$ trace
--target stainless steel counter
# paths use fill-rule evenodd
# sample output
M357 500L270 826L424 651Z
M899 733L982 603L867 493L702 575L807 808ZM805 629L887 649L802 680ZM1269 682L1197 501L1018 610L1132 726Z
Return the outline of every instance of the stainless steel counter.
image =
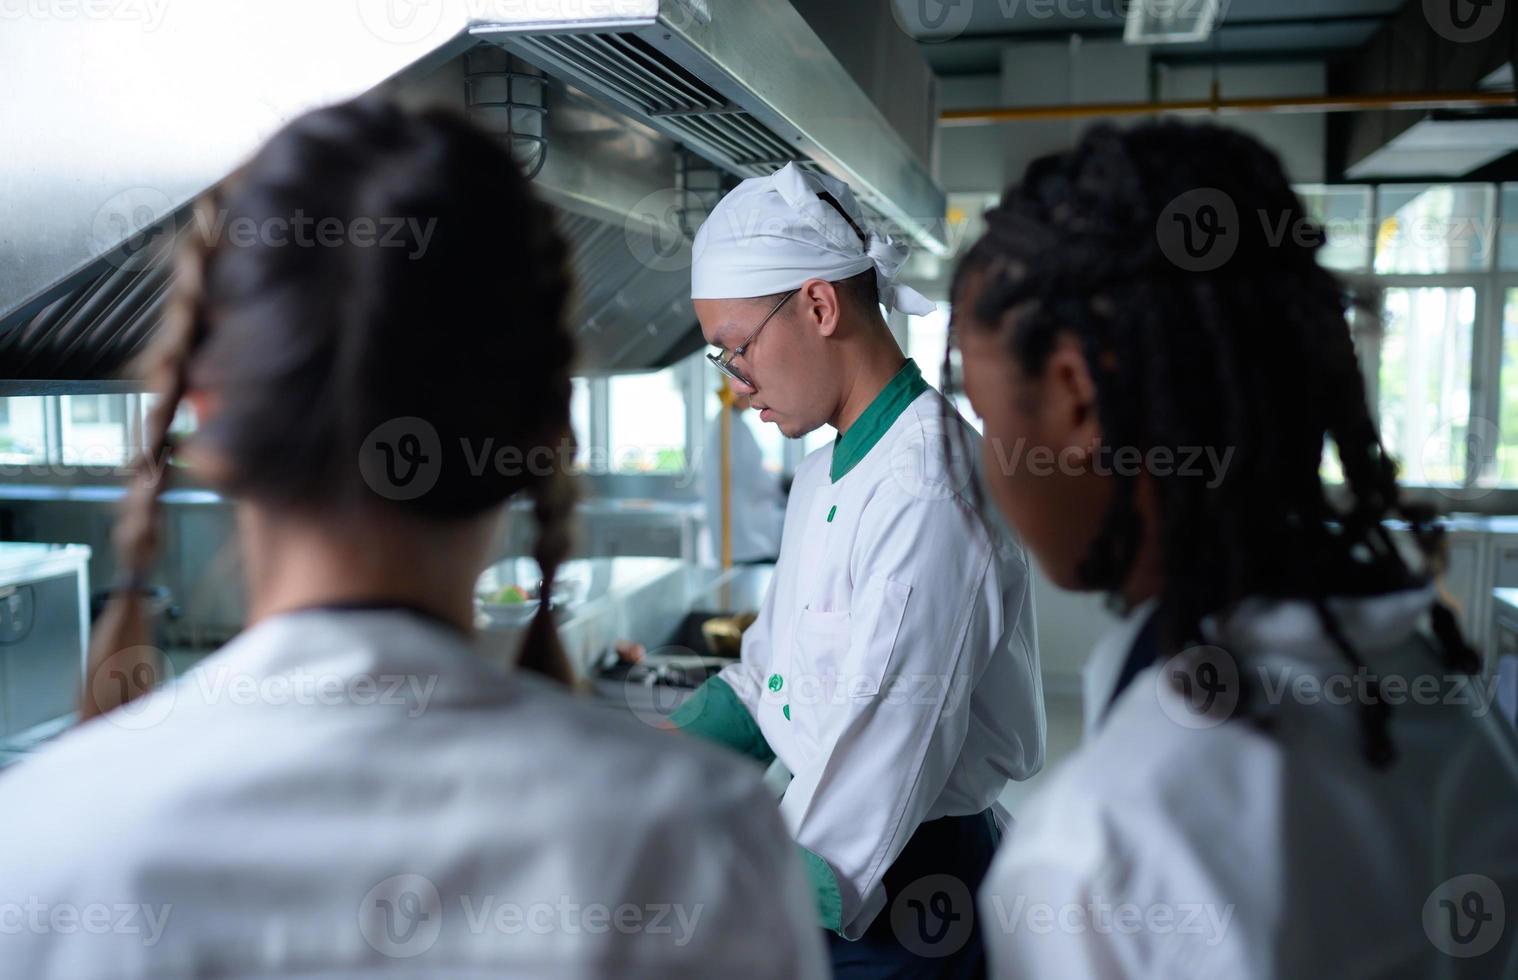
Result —
M68 722L82 676L89 623L88 548L83 546L23 543L0 543L0 751L26 747Z
M720 663L687 648L669 645L689 612L724 613L758 610L774 566L747 566L725 571L676 560L652 558L607 558L565 562L558 579L565 585L558 621L560 635L576 673L591 683L605 707L628 711L651 724L658 724L692 692L689 685L665 682L663 667L670 667L672 677L699 680L704 671ZM527 624L506 625L479 620L481 654L500 665L515 662ZM511 583L526 587L537 583L537 564L527 559L512 559L491 567L481 578L477 592L491 592ZM601 675L600 667L612 660L612 646L621 639L645 645L645 669L610 678Z

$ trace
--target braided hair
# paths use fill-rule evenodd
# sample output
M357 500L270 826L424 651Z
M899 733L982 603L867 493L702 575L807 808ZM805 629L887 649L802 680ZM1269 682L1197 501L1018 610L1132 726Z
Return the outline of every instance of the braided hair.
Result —
M176 448L170 427L188 390L210 392L217 407L193 438L221 462L214 480L226 494L310 514L381 505L440 522L480 515L525 489L533 498L544 596L524 643L519 665L568 683L573 677L552 620L551 597L557 568L569 551L573 446L569 409L574 342L564 323L571 290L566 245L508 151L458 116L442 110L408 112L387 101L368 97L308 113L279 131L234 177L200 201L178 261L174 301L146 368L159 394L115 538L124 578L93 636L82 714L88 719L152 686L136 655L123 669L122 652L141 649L147 633L139 593L156 555L158 505ZM394 420L423 420L441 449L436 481L420 495L386 495L355 465L373 432ZM303 222L307 241L249 240L237 230ZM516 448L527 464L516 468L472 465L461 444L485 454ZM358 241L359 221L392 237L390 247ZM323 221L351 234L324 240Z
M987 231L962 257L952 288L958 301L972 278L981 283L967 321L998 332L1024 369L1037 376L1060 337L1074 337L1093 375L1104 447L1230 450L1229 466L1215 481L1153 474L1163 588L1156 613L1161 648L1175 653L1204 643L1203 621L1225 615L1248 595L1309 600L1334 646L1358 669L1364 663L1327 603L1331 596L1369 596L1423 585L1441 569L1442 542L1433 511L1401 500L1395 468L1372 420L1346 317L1349 305L1342 284L1316 261L1324 235L1292 189L1275 154L1247 135L1221 127L1169 121L1127 128L1094 127L1073 150L1038 160L986 215ZM1077 573L1087 587L1116 594L1134 566L1145 530L1135 502L1136 473L1117 471L1112 505ZM1182 206L1215 203L1213 231L1230 236L1223 261L1200 267L1166 230ZM1379 769L1394 760L1386 707L1372 680L1360 712L1363 753ZM1479 663L1445 605L1435 604L1431 623L1446 667L1470 673ZM1344 495L1329 496L1318 473L1326 438L1333 441L1344 472ZM1385 527L1392 517L1409 523L1423 564L1411 568ZM1247 688L1238 712L1269 728L1269 719L1250 708Z

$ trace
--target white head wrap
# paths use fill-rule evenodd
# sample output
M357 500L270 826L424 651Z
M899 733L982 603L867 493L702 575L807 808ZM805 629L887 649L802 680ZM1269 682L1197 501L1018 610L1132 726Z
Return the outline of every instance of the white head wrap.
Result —
M693 244L692 299L738 299L786 293L813 278L837 282L874 268L880 301L889 309L916 315L932 313L936 306L916 291L894 281L910 252L906 243L870 228L848 185L829 176L805 172L792 162L771 176L747 179L722 199L698 231ZM867 237L864 243L838 210L818 195L828 192Z

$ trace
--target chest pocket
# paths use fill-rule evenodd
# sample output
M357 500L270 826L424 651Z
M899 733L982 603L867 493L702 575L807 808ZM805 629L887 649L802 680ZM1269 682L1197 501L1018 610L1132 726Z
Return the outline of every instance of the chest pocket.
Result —
M853 612L823 612L806 609L802 611L797 624L796 646L806 665L804 672L821 700L836 701L873 697L880 691L899 633L911 587L882 576L874 576L853 595Z

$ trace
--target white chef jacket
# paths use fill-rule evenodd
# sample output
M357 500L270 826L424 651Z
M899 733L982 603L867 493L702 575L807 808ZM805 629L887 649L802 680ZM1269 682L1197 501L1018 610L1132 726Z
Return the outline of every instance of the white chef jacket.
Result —
M765 470L762 450L745 417L750 413L724 408L730 418L730 505L733 562L771 561L779 554L786 501L777 476ZM703 495L714 555L720 560L722 530L721 473L721 414L711 420L708 427L707 452L703 467Z
M1223 712L1205 716L1200 686L1187 698L1169 677L1181 664L1167 660L1138 673L1106 713L1129 648L1153 607L1140 607L1095 648L1085 671L1088 740L1029 802L981 889L978 915L996 976L1010 978L1202 978L1331 977L1518 977L1518 783L1513 736L1475 687L1444 669L1418 627L1433 594L1415 590L1330 604L1392 706L1391 736L1399 757L1390 770L1375 772L1362 756L1354 671L1324 632L1309 603L1252 600L1228 621L1222 658L1242 673L1259 708L1278 720L1269 734ZM1225 669L1213 675L1210 688L1239 690ZM1422 676L1437 677L1438 693L1416 694Z
M978 459L978 436L939 393L929 388L908 402L862 459L836 481L831 477L836 443L809 454L798 469L789 500L780 559L757 621L744 633L741 659L718 674L742 700L775 755L793 774L780 808L798 843L827 863L839 889L841 935L860 937L885 904L882 878L922 821L978 813L992 806L1010 779L1025 779L1043 765L1045 723L1029 571L1022 548L998 521L989 523L972 504L967 463ZM945 463L943 436L946 424L961 429L961 452Z
M74 730L0 778L0 977L30 980L221 975L299 977L594 977L825 976L827 972L801 864L756 770L734 767L729 756L576 700L535 677L503 674L472 654L463 635L414 613L393 611L301 611L261 622L168 688Z

